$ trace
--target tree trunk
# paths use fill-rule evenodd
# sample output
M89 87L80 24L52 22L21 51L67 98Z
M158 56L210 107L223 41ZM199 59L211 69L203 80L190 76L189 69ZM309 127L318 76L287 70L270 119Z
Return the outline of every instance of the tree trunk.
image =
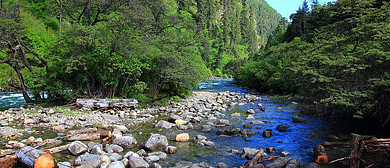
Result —
M33 148L29 146L23 148L16 153L16 155L19 161L29 168L54 168L55 164L54 158L49 154L39 150Z
M58 45L60 42L61 38L62 24L62 17L63 7L62 3L60 3L60 7L61 9L59 19L59 24L58 39Z
M34 102L30 97L27 92L27 90L26 86L24 82L24 79L20 71L21 68L20 67L18 64L19 63L14 63L16 64L10 64L10 66L14 68L15 72L16 72L18 77L20 81L20 84L22 89L22 93L24 98L27 104L28 103L32 103Z
M361 156L361 148L362 142L359 138L355 137L353 137L350 142L350 168L359 168L360 166L360 160L359 160Z
M321 145L317 145L314 149L313 151L314 153L314 158L316 163L321 164L327 164L328 162L328 156L327 156L325 148Z

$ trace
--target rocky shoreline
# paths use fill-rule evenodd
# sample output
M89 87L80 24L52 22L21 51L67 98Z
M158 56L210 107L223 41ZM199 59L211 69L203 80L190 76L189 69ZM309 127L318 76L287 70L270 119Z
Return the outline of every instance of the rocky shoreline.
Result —
M218 136L240 136L244 139L258 133L250 128L256 126L267 125L264 121L256 120L246 124L241 128L236 127L227 118L241 115L245 115L250 119L254 119L253 114L265 111L260 103L257 109L250 109L243 113L225 114L226 109L239 105L252 104L261 99L259 95L236 92L214 92L196 91L192 96L179 102L170 102L169 106L134 110L123 110L91 111L87 109L77 109L59 107L53 108L17 108L0 112L0 134L2 138L1 145L3 149L0 154L39 144L44 143L43 150L54 146L67 145L66 152L54 155L57 159L59 168L80 167L120 168L131 167L162 167L159 163L177 152L178 148L170 144L193 143L199 148L213 148L215 143L202 134L192 135L184 130L200 129L203 133L215 130ZM112 134L108 141L77 141L69 142L66 131L87 129L88 128L97 128L101 130L109 130ZM183 161L177 161L176 167L227 167L225 163L220 163L213 165L206 163L194 163ZM241 157L251 160L261 149L245 148L241 151L232 149L226 153L240 153ZM288 152L275 153L275 149L268 147L262 155L266 158L287 158ZM262 134L264 138L272 137L272 129L267 129ZM287 125L280 125L275 129L282 132L288 130ZM295 118L296 122L305 122L303 118ZM294 159L294 163L300 166L298 161ZM312 164L308 167L317 167ZM257 167L263 164L256 164Z

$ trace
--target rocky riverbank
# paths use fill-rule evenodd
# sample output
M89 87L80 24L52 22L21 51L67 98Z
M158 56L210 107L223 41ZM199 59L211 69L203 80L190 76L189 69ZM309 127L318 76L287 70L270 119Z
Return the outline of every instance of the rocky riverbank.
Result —
M286 132L290 128L286 125L278 125L275 130L269 129L259 133L250 128L267 125L267 121L255 119L254 115L265 110L262 104L257 104L257 108L244 111L235 111L230 114L226 113L226 109L247 104L255 105L256 101L260 101L261 97L254 94L235 92L208 92L198 91L191 97L179 102L170 102L169 106L134 110L126 110L90 111L83 109L77 109L60 107L54 108L19 108L6 110L0 113L0 134L2 138L2 154L28 146L36 146L40 144L42 150L57 146L66 145L66 149L54 155L60 168L75 166L82 167L122 168L127 167L153 167L172 166L172 163L164 163L167 157L181 158L175 155L183 144L188 145L197 150L213 150L216 143L200 132L208 133L214 131L220 137L240 137L244 140L256 134L261 134L265 138L270 138L274 131ZM101 130L109 130L112 134L108 140L80 141L69 142L69 136L65 131L74 130L82 130L88 128L97 128ZM207 163L190 163L187 158L182 158L182 161L176 161L175 167L228 167L225 163L220 162L214 166ZM248 147L241 150L232 149L224 153L239 154L243 158L252 159L260 150ZM267 159L287 156L288 152L280 151L278 152L270 145L262 155ZM232 120L238 116L244 116L251 121L239 127L233 124ZM301 118L293 117L294 122L306 122ZM199 130L195 134L193 130Z

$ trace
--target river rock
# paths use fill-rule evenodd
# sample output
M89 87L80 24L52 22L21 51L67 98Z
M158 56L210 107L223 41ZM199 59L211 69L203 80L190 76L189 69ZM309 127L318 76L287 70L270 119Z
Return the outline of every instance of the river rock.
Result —
M170 114L168 120L168 122L175 123L175 121L180 119L182 118L175 114Z
M212 126L208 125L202 125L202 132L211 132L212 130Z
M177 147L173 146L167 146L165 150L164 149L165 153L170 154L175 154L177 151Z
M130 149L136 146L137 144L137 142L135 138L131 136L121 136L123 137L116 138L113 142L113 144L118 145L124 148L125 149Z
M48 117L42 117L38 120L42 123L50 123L50 118Z
M158 134L152 134L145 142L143 145L143 148L150 151L163 150L168 146L168 141L166 137L162 135Z
M249 114L246 118L246 120L256 119L253 117L255 116L250 115Z
M320 166L316 163L311 163L307 165L303 168L320 168Z
M89 151L92 153L90 154L95 154L102 155L106 153L104 152L101 144L98 145L96 145L91 148L89 148Z
M158 160L165 160L167 158L167 154L164 152L151 152L153 153L149 153L148 156L156 156L160 159Z
M288 126L283 124L282 125L278 125L276 128L278 131L283 132L287 132L288 130Z
M159 121L155 126L156 128L169 129L173 127L175 125L173 124L163 120Z
M175 122L175 123L177 126L184 125L185 125L189 122L179 119L178 118Z
M241 131L240 129L240 134L243 136L247 137L253 135L257 134L256 133L253 129L242 129Z
M175 140L178 142L185 142L189 141L189 134L187 133L182 133L177 135Z
M252 109L248 109L246 112L246 113L251 114L255 114L255 111Z
M123 132L118 129L114 129L111 136L112 136L113 139L115 139L119 138L123 136L122 133Z
M229 116L233 117L238 117L242 114L238 113L234 113Z
M112 162L113 161L118 161L122 159L122 156L117 153L112 153L108 154L108 155Z
M83 154L85 155L80 155L75 161L75 165L89 165L93 167L94 168L98 167L101 163L101 157L100 155L90 154Z
M259 150L251 148L244 148L242 152L243 154L242 153L241 158L245 158L249 160L253 158Z
M217 162L216 168L228 168L228 167L225 163L221 162L219 162L218 164Z
M291 159L288 161L287 162L283 168L300 168L301 166L300 162L295 159Z
M178 125L177 128L181 130L187 130L188 128L188 126L186 125Z
M307 121L305 119L295 116L293 118L292 116L292 121L295 123L304 123Z
M239 133L240 129L233 126L223 126L225 127L218 128L216 134L221 135L221 134L228 135L233 135Z
M144 158L146 162L151 163L159 161L159 157L155 156L148 156Z
M250 124L255 125L266 125L266 123L262 121L251 121Z
M83 143L80 141L76 141L72 142L70 145L69 143L68 149L70 153L74 155L78 155L83 153L87 151L88 150L88 146Z
M58 168L68 168L72 167L71 163L67 162L60 162L58 163L57 164Z
M220 125L224 126L228 126L232 125L230 121L225 119L219 119L217 124Z
M122 132L122 133L126 133L128 130L128 128L126 126L122 125L114 125L112 126L113 130L117 130L116 129Z
M125 165L120 161L116 161L112 163L106 168L125 168Z
M149 168L149 164L142 158L138 156L132 156L134 157L130 157L129 160L129 164L131 168Z
M211 168L211 167L208 163L204 162L200 162L202 163L196 163L191 165L190 168Z
M266 152L271 153L275 152L277 150L273 147L268 147L267 149L266 147Z
M270 138L272 135L272 130L271 129L267 129L267 130L263 132L262 136L265 138Z
M130 159L132 157L137 156L135 157L140 157L138 154L131 151L127 152L123 157L123 158L127 158Z
M137 151L137 154L140 156L146 156L147 154L145 150L144 149L140 149L142 150Z

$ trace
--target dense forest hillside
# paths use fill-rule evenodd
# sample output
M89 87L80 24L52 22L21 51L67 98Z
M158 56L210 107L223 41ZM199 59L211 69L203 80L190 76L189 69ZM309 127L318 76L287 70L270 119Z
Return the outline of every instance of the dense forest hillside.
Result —
M374 119L384 125L389 122L390 116L390 45L389 41L390 37L390 2L383 0L341 0L322 6L317 3L310 5L305 1L301 7L291 17L291 21L286 32L281 32L275 35L267 49L256 57L256 61L246 63L245 66L241 67L235 77L241 84L264 91L270 91L284 93L292 93L299 96L305 103L303 110L309 114L324 117L341 118Z
M34 93L36 101L42 101L40 93L45 92L45 97L49 99L71 99L76 95L82 95L94 97L119 97L136 98L146 101L158 100L167 97L185 95L200 80L210 76L230 76L247 60L255 57L260 49L264 48L276 31L286 29L287 22L263 0L134 0L130 1L124 0L77 0L73 1L55 0L1 0L0 17L0 57L1 63L0 84L3 89L17 86L24 91ZM25 99L29 102L34 101L24 94Z

